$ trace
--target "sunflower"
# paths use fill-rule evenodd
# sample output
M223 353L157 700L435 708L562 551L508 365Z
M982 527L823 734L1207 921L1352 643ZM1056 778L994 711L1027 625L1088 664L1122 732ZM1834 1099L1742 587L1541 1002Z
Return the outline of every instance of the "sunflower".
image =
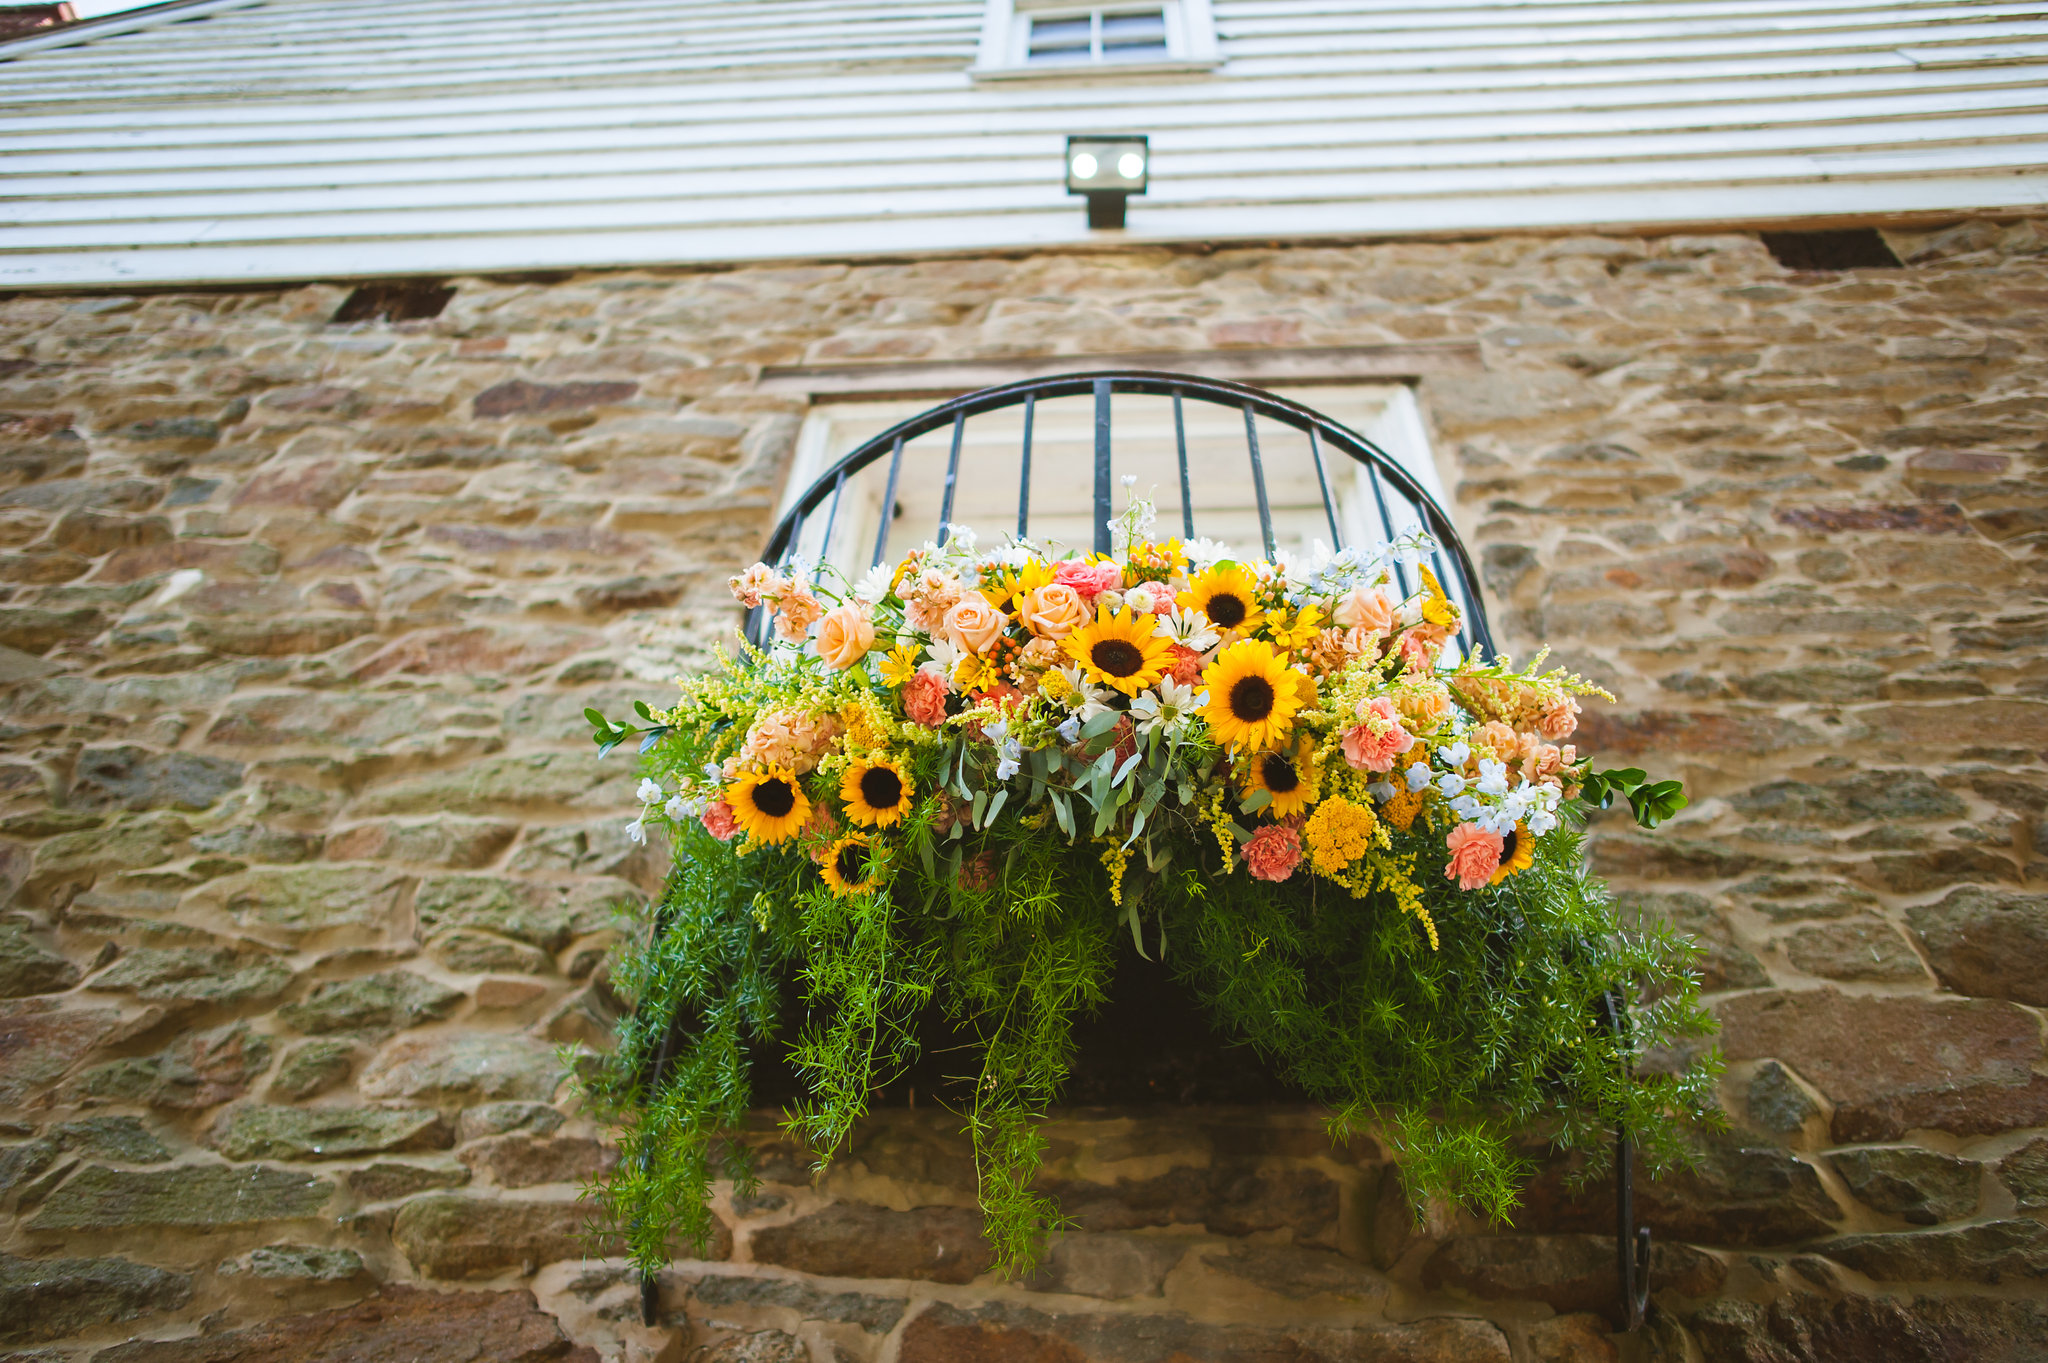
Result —
M1052 582L1057 568L1034 558L1020 567L1003 569L986 575L979 593L994 607L1014 615L1019 601L1033 591Z
M811 806L794 773L787 767L773 767L763 770L743 772L725 788L724 797L740 830L756 840L770 844L783 842L796 834L806 824L811 812Z
M1222 650L1202 675L1210 698L1202 712L1216 741L1234 750L1247 751L1271 747L1288 732L1302 701L1294 673L1279 653L1263 641L1242 640Z
M1266 809L1275 819L1284 819L1301 811L1316 800L1316 776L1312 743L1304 738L1291 753L1283 749L1268 749L1254 754L1249 763L1249 789L1267 791L1272 797Z
M842 837L827 850L820 865L820 876L835 895L846 897L870 893L881 884L880 851L872 850L868 834L854 832Z
M1192 581L1189 587L1176 598L1181 607L1200 610L1219 630L1249 632L1259 623L1262 615L1257 605L1257 583L1254 577L1236 564L1227 562L1218 564Z
M1504 845L1499 866L1489 880L1489 885L1498 885L1508 877L1527 869L1533 864L1535 839L1530 834L1524 824L1519 823L1503 837Z
M1149 614L1136 615L1127 607L1113 614L1106 609L1099 610L1096 621L1069 634L1063 642L1064 649L1077 661L1090 680L1116 688L1130 697L1157 683L1173 659L1171 642L1154 634L1155 617Z
M843 778L839 793L846 806L847 817L854 823L871 827L884 827L897 823L913 804L914 788L897 763L884 758L871 756L851 762Z

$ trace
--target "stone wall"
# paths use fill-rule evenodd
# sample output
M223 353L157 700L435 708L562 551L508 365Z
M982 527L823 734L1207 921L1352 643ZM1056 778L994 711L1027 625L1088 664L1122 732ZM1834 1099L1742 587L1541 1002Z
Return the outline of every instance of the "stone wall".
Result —
M983 1276L962 1142L941 1113L881 1113L821 1186L763 1130L768 1184L719 1206L731 1235L662 1279L660 1328L640 1328L634 1284L613 1264L580 1257L575 1192L608 1152L560 1087L559 1043L603 1044L616 1003L602 984L611 906L657 885L659 863L623 836L632 776L591 756L579 712L649 695L733 620L719 580L758 546L801 406L756 388L763 364L1476 339L1483 371L1427 377L1419 390L1503 637L1523 653L1543 639L1622 698L1590 725L1599 746L1689 781L1695 806L1655 838L1603 822L1597 861L1639 908L1697 933L1726 1038L1731 1135L1643 1199L1660 1239L1653 1324L1620 1353L1683 1360L2038 1358L2048 1326L2048 1096L2040 1010L2048 1004L2048 613L2040 548L2048 523L2048 223L1975 223L1893 240L1905 269L1794 275L1747 235L1555 238L592 275L545 283L464 279L437 320L330 326L344 287L138 297L9 297L0 312L0 876L0 1348L7 1357L140 1363L303 1359L1112 1360L1615 1359L1609 1204L1544 1178L1514 1235L1440 1219L1418 1229L1374 1149L1335 1149L1295 1110L1072 1112L1056 1123L1049 1177L1080 1225L1028 1285Z

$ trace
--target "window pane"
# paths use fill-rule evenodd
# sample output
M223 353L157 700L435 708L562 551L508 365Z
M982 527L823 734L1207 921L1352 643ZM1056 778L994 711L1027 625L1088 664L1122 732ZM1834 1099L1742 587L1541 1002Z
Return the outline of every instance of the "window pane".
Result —
M1032 61L1088 60L1090 48L1090 19L1084 17L1032 21L1028 58Z
M1102 44L1105 54L1122 58L1167 56L1165 23L1162 10L1147 11L1117 14L1104 14L1102 18Z

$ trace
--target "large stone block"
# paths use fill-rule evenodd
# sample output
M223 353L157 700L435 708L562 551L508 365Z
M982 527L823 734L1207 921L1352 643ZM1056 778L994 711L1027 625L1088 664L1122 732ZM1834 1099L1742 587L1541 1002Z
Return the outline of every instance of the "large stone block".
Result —
M451 1133L438 1110L328 1107L244 1106L223 1113L207 1141L231 1160L277 1159L291 1161L314 1161L388 1152L444 1148L451 1144Z
M222 947L143 948L127 954L92 979L92 989L128 991L148 1001L226 1004L275 998L291 985L295 977L291 967L273 958Z
M317 1217L335 1190L335 1184L300 1173L261 1165L233 1166L206 1164L147 1170L121 1170L99 1165L85 1167L49 1195L29 1223L30 1230L110 1230L154 1227L202 1230Z
M432 1277L450 1279L493 1276L506 1272L529 1272L551 1262L585 1257L582 1237L588 1210L572 1201L524 1202L489 1200L436 1192L403 1203L393 1224L392 1239L417 1271Z
M581 1184L612 1169L618 1161L618 1149L591 1138L568 1136L534 1136L523 1132L483 1138L464 1148L458 1158L473 1171L485 1173L500 1187L515 1188L554 1183Z
M80 751L73 774L70 803L79 808L119 808L138 811L162 807L196 812L208 808L241 784L244 768L239 762L187 752L157 752L131 745L87 748Z
M373 787L357 799L350 812L358 816L429 814L490 814L546 807L573 806L618 773L604 768L589 754L541 753L522 756L492 758L464 764L454 769Z
M1881 1282L1942 1282L1965 1281L2033 1287L2048 1279L2048 1224L2029 1219L2010 1219L1940 1230L1848 1236L1816 1246L1818 1252Z
M315 1314L281 1317L240 1329L165 1341L134 1341L97 1352L93 1363L397 1363L600 1363L595 1349L574 1346L553 1318L539 1310L530 1292L438 1292L410 1286L386 1285L375 1298Z
M420 884L415 908L424 931L433 932L454 928L477 928L552 951L561 950L573 937L606 927L613 921L615 905L639 905L645 898L637 888L626 882L607 878L564 885L540 883L491 875L430 876Z
M902 1212L856 1203L838 1203L789 1223L756 1229L751 1240L753 1259L820 1276L900 1278L951 1283L968 1283L989 1266L992 1254L982 1235L982 1218L976 1209L956 1207L925 1207Z
M2048 1079L2033 1073L2043 1051L2038 1022L2010 1003L1903 997L1850 997L1832 989L1751 993L1730 998L1717 1007L1730 1060L1777 1058L1810 1081L1835 1104L1833 1133L1842 1142L1888 1140L1921 1126L1963 1133L1987 1133L2048 1122Z
M1991 998L2004 998L2037 1006L2048 1006L2048 895L2015 893L1962 885L1936 903L1908 908L1907 919L1943 983L1960 993Z
M340 928L386 929L395 924L398 905L410 882L408 877L383 867L312 865L282 869L258 869L214 881L192 892L185 901L192 907L219 910L244 926L274 930L287 935L310 934Z
M252 1031L245 1021L223 1027L181 1036L163 1051L152 1056L127 1058L93 1066L64 1087L66 1095L79 1101L131 1102L172 1109L203 1109L243 1096L252 1080L267 1068L272 1045L265 1035Z
M385 1099L416 1099L430 1102L508 1100L549 1101L566 1075L552 1044L528 1037L485 1033L467 1033L420 1038L400 1038L388 1044L364 1070L358 1088L367 1097Z
M379 1036L448 1016L464 1001L465 994L415 972L400 969L347 980L323 982L304 1000L277 1010L280 1019L301 1032L317 1035L344 1033Z
M19 924L0 922L0 998L14 998L38 994L60 992L77 983L81 974L77 966L61 955L42 946Z
M1828 1158L1855 1197L1878 1211L1899 1216L1913 1224L1930 1225L1967 1216L1977 1211L1982 1168L1979 1163L1916 1147L1890 1147L1838 1151Z
M103 1324L124 1322L183 1307L192 1298L191 1278L121 1258L19 1258L0 1252L0 1344L20 1344L63 1339Z
M18 1108L39 1089L61 1078L69 1069L120 1028L120 1012L104 1008L60 1008L51 999L0 1003L0 1108Z

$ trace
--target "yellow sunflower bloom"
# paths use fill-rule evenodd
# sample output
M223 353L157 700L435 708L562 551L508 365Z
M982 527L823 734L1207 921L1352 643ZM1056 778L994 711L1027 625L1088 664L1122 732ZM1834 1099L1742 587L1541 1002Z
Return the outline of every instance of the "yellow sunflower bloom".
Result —
M868 835L855 832L842 837L828 849L820 865L820 876L835 895L847 897L870 893L881 884L880 854L871 852L872 845Z
M1316 789L1317 779L1312 743L1304 738L1291 752L1281 748L1264 750L1254 754L1249 763L1248 789L1268 791L1271 799L1265 810L1277 819L1285 819L1305 809L1317 799Z
M1250 573L1233 563L1220 563L1193 580L1188 589L1175 598L1181 607L1201 610L1218 629L1249 632L1261 621L1262 614L1257 604L1257 581Z
M980 593L994 607L1015 615L1018 601L1033 591L1052 582L1057 571L1054 566L1034 559L1019 568L1005 569L994 577L993 585L981 587Z
M883 684L893 689L904 686L918 670L917 649L899 645L878 663Z
M1216 741L1236 751L1253 751L1273 746L1290 730L1302 703L1295 672L1287 666L1285 658L1264 641L1243 640L1222 650L1202 675L1210 698L1202 713Z
M1173 657L1171 641L1154 635L1155 615L1134 613L1127 607L1113 614L1102 609L1094 622L1069 634L1063 642L1064 650L1075 659L1090 679L1133 696L1158 682Z
M847 817L854 823L870 827L884 827L898 823L911 808L915 794L913 785L896 763L886 758L872 756L851 762L841 784L840 795L846 806Z
M1535 839L1520 822L1503 838L1504 846L1499 867L1489 879L1489 885L1498 885L1511 875L1527 869L1533 864L1535 845Z
M811 814L811 805L792 770L786 767L775 767L760 771L744 772L725 787L724 797L740 830L755 840L771 844L783 842L795 835L805 824Z

